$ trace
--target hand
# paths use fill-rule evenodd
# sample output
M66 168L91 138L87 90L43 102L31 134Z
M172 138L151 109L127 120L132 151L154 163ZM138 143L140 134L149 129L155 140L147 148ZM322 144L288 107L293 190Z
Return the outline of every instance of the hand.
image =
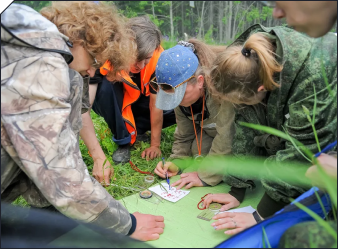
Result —
M317 159L319 163L327 174L331 177L337 179L337 158L334 157L323 153ZM313 185L316 186L320 187L324 187L325 185L319 175L318 169L317 165L313 165L307 170L306 175L312 182Z
M236 198L229 194L225 194L224 193L220 194L211 194L207 195L204 199L203 206L205 206L207 209L212 202L216 202L222 204L226 204L221 207L220 211L225 211L235 207L237 207L241 204L240 203Z
M112 176L114 172L114 170L110 163L106 158L104 159L99 158L94 160L93 172L92 173L96 180L102 184L105 183L105 185L109 185L110 183L110 179ZM105 162L105 165L103 167L104 162ZM106 163L105 161L106 160Z
M163 168L163 164L162 161L160 161L157 165L154 171L156 174L162 178L166 178L166 177L165 173L167 172L168 173L168 177L171 177L177 175L178 171L179 173L179 168L174 164L170 162L166 162Z
M231 229L224 232L225 234L229 235L233 235L238 233L256 224L258 224L257 223L252 213L236 213L228 212L226 213L218 214L213 217L213 219L218 221L211 224L215 229L216 230L227 229Z
M172 184L173 187L179 185L176 189L178 190L179 189L186 185L185 189L188 189L194 186L201 187L203 186L203 184L199 177L197 172L190 172L192 173L187 173L181 174L181 179Z
M161 155L161 151L159 147L157 146L151 146L151 147L146 149L142 152L141 157L144 158L146 157L147 162L149 159L153 159L157 157L160 157Z
M162 233L165 226L164 223L164 217L162 216L157 216L146 214L142 214L138 212L133 213L137 221L136 228L134 232L129 236L131 237L142 241L157 240Z

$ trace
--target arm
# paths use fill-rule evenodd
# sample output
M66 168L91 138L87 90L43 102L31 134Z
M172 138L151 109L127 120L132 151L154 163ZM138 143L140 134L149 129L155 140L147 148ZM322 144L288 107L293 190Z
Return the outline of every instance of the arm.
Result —
M69 69L63 58L58 55L51 56L49 52L37 57L30 57L16 62L22 69L15 73L15 77L7 81L12 84L2 84L1 96L2 108L1 117L4 127L4 131L8 134L14 150L9 151L11 157L15 159L18 165L39 189L46 199L62 213L67 216L85 222L90 222L108 229L112 229L123 234L128 234L132 226L131 216L121 203L112 198L104 188L95 180L91 178L81 156L78 144L78 137L72 128L77 128L81 117L80 111L81 107L82 77L77 73ZM45 71L49 68L54 69L46 74ZM14 103L21 103L13 108Z
M155 106L156 100L156 96L158 95L150 93L150 97L149 108L150 109L151 129L151 143L150 148L148 148L142 152L142 158L146 157L147 160L152 159L161 155L160 147L161 137L161 133L163 125L163 110L159 109Z
M93 171L93 175L100 183L104 182L109 185L110 183L110 179L113 174L113 168L110 164L108 160L105 163L106 157L100 145L98 139L97 139L94 127L93 122L90 116L90 108L89 111L83 114L82 115L82 128L80 132L80 135L88 149L92 157L94 162ZM90 107L94 102L98 84L89 84L89 91Z
M161 177L164 178L166 177L165 174L167 171L169 177L176 175L185 168L189 166L189 162L181 159L186 159L191 157L191 145L195 137L194 129L193 126L192 121L187 118L181 111L179 107L174 109L176 118L177 126L174 135L174 141L172 149L172 153L165 165L162 164L162 161L159 162L156 167L154 172Z
M318 135L319 144L322 149L327 145L337 139L337 104L336 100L337 96L337 81L336 74L330 84L330 86L335 96L330 96L319 72L318 76L303 72L299 74L300 79L306 79L306 76L311 75L312 81L306 80L299 82L295 90L290 96L288 103L290 117L285 121L283 125L290 136L304 144L314 154L318 152L318 148L311 125L304 112L302 106L307 107L310 111L311 120L313 115L314 98L313 89L314 85L316 89L317 102L314 125ZM269 216L270 213L264 208L268 205L276 207L273 211L278 211L278 208L289 203L289 198L295 198L304 192L304 187L300 186L296 186L280 179L274 175L267 179L263 179L262 183L267 191L258 205L257 209L260 215L264 217ZM286 161L297 161L301 162L306 160L302 156L289 141L285 141L285 147L274 155L266 159L265 163L267 167L274 164L278 167L283 167ZM306 169L300 167L294 170L300 171L304 175Z
M198 170L198 175L201 180L208 185L214 186L221 182L223 177L221 172L217 169L213 170L210 166L209 160L207 158L208 156L227 155L231 154L231 147L233 138L234 130L234 122L235 112L233 106L230 102L222 102L219 109L216 122L216 131L217 133L213 140L209 153L206 158L205 163L202 162Z

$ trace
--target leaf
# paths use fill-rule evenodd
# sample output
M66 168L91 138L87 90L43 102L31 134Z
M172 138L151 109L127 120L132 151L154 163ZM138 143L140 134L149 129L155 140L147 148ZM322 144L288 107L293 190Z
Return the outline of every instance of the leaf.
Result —
M312 161L307 157L303 154L303 153L298 147L294 141L291 137L287 132L285 128L282 126L283 129L289 138L291 142L297 151L307 160L311 163Z
M313 153L303 144L297 140L286 134L274 128L269 127L261 125L248 123L244 122L239 122L240 125L251 128L257 130L263 131L270 134L283 138L286 140L291 142L292 139L292 141L298 146L299 146L308 157L311 158L313 157ZM291 138L291 140L289 139Z
M317 192L317 190L314 191L317 199L322 209L324 214L325 214L325 218L327 221L328 216L327 218L327 213L325 209L321 199Z
M263 240L264 246L265 248L265 240L266 240L268 248L271 248L271 244L270 243L267 235L265 229L263 225L262 228L262 229L264 237Z
M314 100L313 115L312 123L311 120L310 120L314 134L316 141L319 152L321 152L320 144L318 139L317 132L315 128L315 121L316 111L317 99L315 86L313 83L314 93Z
M330 97L334 97L334 94L328 82L328 80L325 70L323 60L323 53L321 53L321 69L323 77L324 77L324 81L326 85L327 90L328 90L330 95L332 96ZM322 40L323 42L323 38L321 38Z

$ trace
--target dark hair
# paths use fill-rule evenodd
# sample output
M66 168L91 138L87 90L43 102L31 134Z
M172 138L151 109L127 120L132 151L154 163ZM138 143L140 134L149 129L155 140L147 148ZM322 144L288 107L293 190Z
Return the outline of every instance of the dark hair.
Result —
M137 61L141 61L147 58L147 55L159 47L161 43L161 39L162 35L161 32L157 26L150 20L148 16L139 16L141 17L136 17L129 19L128 24L129 27L134 31L137 47L138 54L137 55Z

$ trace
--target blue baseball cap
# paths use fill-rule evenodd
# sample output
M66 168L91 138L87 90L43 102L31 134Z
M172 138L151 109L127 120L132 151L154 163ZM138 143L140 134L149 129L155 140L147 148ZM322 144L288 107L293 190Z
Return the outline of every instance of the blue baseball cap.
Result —
M165 93L160 87L157 94L156 103L156 107L163 110L170 110L176 108L181 102L185 94L187 83L181 84L183 82L187 80L192 76L193 76L197 69L199 64L198 58L193 52L192 47L187 47L180 45L175 46L162 52L157 63L156 70L156 76L158 84L165 83L175 88L174 94Z

